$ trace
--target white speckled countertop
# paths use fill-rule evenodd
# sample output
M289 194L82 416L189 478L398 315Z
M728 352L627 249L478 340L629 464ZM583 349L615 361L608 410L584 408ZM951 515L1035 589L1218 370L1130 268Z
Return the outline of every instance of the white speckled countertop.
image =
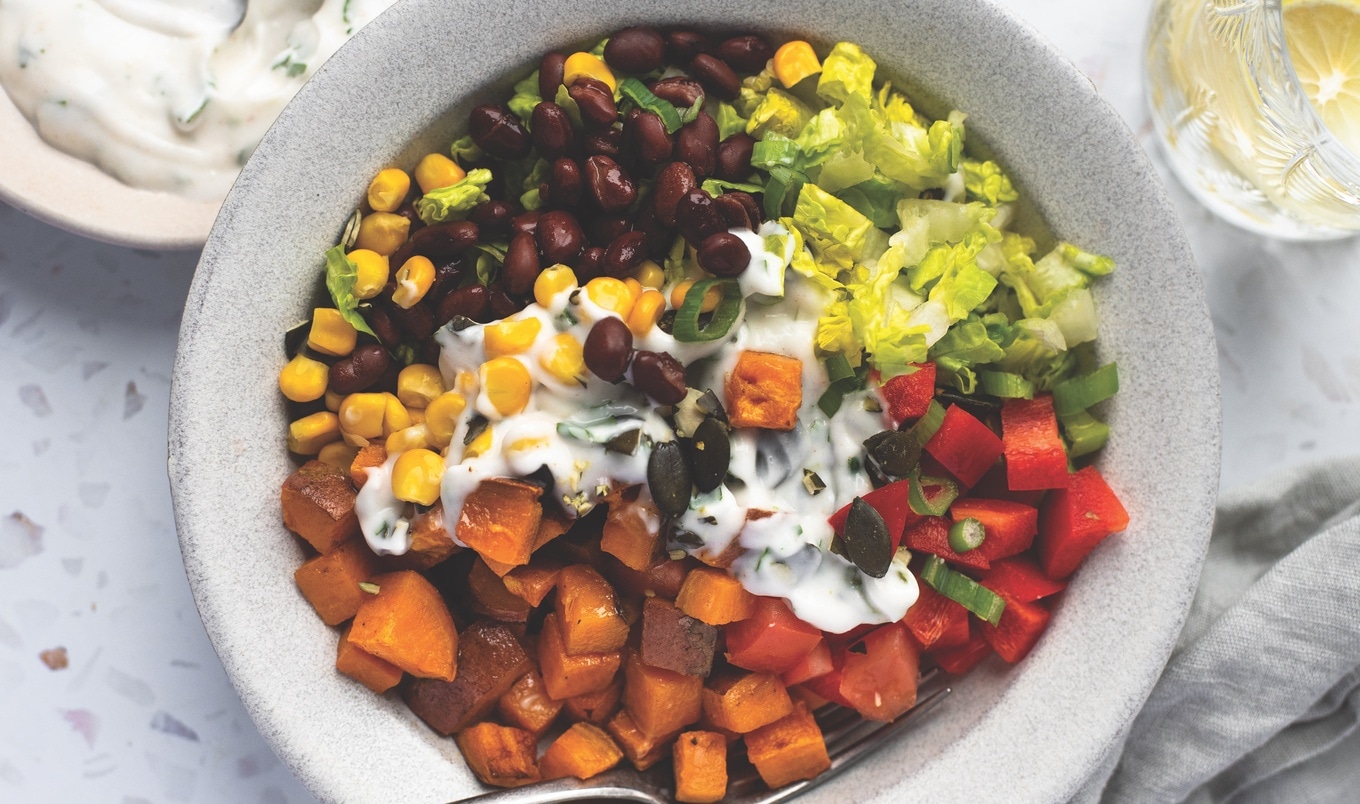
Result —
M180 564L165 473L166 406L178 319L197 255L137 252L93 243L48 227L0 204L0 419L10 432L0 460L0 801L229 802L304 802L311 798L264 744L237 700L201 628ZM1264 240L1214 220L1174 184L1171 190L1205 275L1218 339L1224 398L1223 486L1232 487L1287 465L1360 449L1360 241L1300 246ZM1098 12L1082 0L1003 0L1075 60L1151 149L1153 141L1141 94L1141 44L1148 3L1141 0L1106 2ZM64 648L69 667L50 670L39 654Z

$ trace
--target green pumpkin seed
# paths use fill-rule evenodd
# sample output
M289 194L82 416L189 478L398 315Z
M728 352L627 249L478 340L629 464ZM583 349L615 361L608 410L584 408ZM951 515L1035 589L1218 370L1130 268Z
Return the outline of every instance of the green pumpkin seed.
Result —
M886 525L881 515L860 497L856 497L853 501L845 524L843 538L849 559L865 574L877 578L884 577L890 567L893 556L893 549Z
M648 461L647 480L650 492L661 513L669 517L678 517L688 509L693 485L692 475L678 443L673 440L655 444Z
M887 431L876 434L863 443L868 455L884 474L900 478L907 476L919 464L922 448L916 437L910 433L897 431Z
M689 445L689 457L695 487L701 492L709 492L721 485L727 474L731 456L730 440L725 427L716 419L706 418L699 424Z

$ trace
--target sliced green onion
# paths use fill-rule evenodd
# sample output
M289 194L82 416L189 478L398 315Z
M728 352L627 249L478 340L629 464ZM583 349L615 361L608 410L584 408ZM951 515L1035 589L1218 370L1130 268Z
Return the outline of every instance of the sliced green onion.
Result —
M997 595L961 573L949 569L942 558L932 555L927 558L921 573L921 580L941 594L953 600L975 614L981 619L993 625L997 625L1005 608L1005 601Z
M985 528L980 520L969 517L954 523L950 528L948 540L951 549L956 553L961 554L977 548L981 545L985 537Z
M1116 363L1111 362L1086 375L1067 380L1053 387L1054 410L1060 416L1075 414L1111 397L1119 390L1118 376Z
M739 284L735 280L711 278L697 281L686 294L685 299L678 311L673 326L672 335L679 342L695 342L716 340L726 336L740 316L744 303ZM708 324L701 328L699 324L704 298L708 290L715 286L722 288L722 296Z
M701 188L712 196L717 197L727 190L740 191L750 194L764 193L764 187L758 184L746 182L731 182L715 178L711 178L701 182Z
M775 138L762 140L754 144L751 159L752 166L768 170L781 166L788 168L792 168L799 163L803 155L802 148L793 140L782 138Z
M1102 448L1108 440L1109 427L1086 411L1079 412L1058 417L1069 442L1068 456L1072 458L1080 457L1094 452Z
M773 220L785 216L786 201L791 198L794 203L807 180L806 174L778 165L770 170L764 193L764 211L767 218Z
M959 495L959 489L955 482L946 478L925 476L914 478L909 487L908 503L913 512L921 516L943 516Z
M657 114L661 119L668 133L675 133L683 124L681 112L672 104L654 95L642 82L635 78L627 77L618 85L621 95L631 100L644 110Z
M818 401L818 407L829 418L834 417L842 405L846 395L859 387L860 380L855 371L843 354L837 352L826 359L825 364L829 380L829 385Z
M945 416L945 409L936 400L932 399L926 413L913 426L911 430L923 447L935 434L942 424Z
M1034 392L1033 383L1018 374L984 370L978 370L977 375L982 389L986 394L1003 398L1032 399Z

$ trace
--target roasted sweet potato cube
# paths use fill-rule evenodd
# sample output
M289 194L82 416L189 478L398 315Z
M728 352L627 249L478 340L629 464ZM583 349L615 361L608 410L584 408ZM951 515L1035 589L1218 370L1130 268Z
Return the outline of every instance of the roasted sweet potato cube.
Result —
M655 736L676 733L686 726L699 720L702 713L702 679L647 665L635 654L631 654L625 663L624 704L633 720L644 733Z
M412 519L409 530L411 545L404 555L387 558L388 565L399 568L425 571L443 562L464 549L453 541L453 537L446 528L442 500L431 508Z
M513 788L539 781L536 737L525 730L488 723L478 723L457 733L455 740L468 765L480 781L491 786Z
M631 763L640 771L645 771L667 756L673 735L651 736L640 730L626 709L621 709L608 721L606 728L613 737Z
M656 561L659 546L661 516L654 504L636 497L630 501L621 500L611 504L604 523L600 545L603 551L612 555L629 568L640 571L650 568Z
M350 466L350 476L355 488L362 488L368 480L368 469L382 466L386 462L388 455L384 444L380 442L372 442L360 449Z
M529 564L515 568L502 577L502 581L509 592L523 600L533 607L537 607L556 586L563 565L553 560L536 557Z
M744 734L779 720L792 713L794 705L782 681L776 676L768 674L729 672L711 680L703 695L703 708L707 719L721 728L740 734Z
M541 737L556 719L564 704L551 698L548 694L543 678L538 671L532 670L520 678L500 699L497 710L505 722Z
M562 642L561 633L556 614L548 614L539 637L538 654L540 666L549 695L556 700L561 701L600 690L609 685L616 675L621 663L619 652L567 655Z
M612 557L608 557L603 563L602 570L624 598L660 597L674 601L687 575L694 568L700 566L699 562L687 557L679 560L663 557L646 569L640 571L627 567Z
M617 677L610 684L600 690L571 698L564 703L571 719L602 725L617 711L621 697L622 685Z
M376 572L376 557L362 540L352 538L328 553L311 558L295 571L295 581L303 595L327 625L337 625L353 617L367 594L359 588L359 583L368 581Z
M284 525L303 538L321 554L328 553L360 532L354 508L356 493L347 475L337 468L313 459L289 476L282 487L281 500Z
M648 598L645 602L642 615L641 660L649 665L692 676L707 677L711 671L717 642L717 629L685 614L673 604L660 598Z
M503 624L485 621L470 625L459 638L459 671L454 681L415 679L403 687L403 698L412 711L436 731L447 736L486 716L516 681L532 668L532 663L514 634Z
M348 638L348 628L339 639L336 663L337 670L359 682L380 695L398 684L404 675L402 670L388 662L364 651L353 644Z
M727 785L727 742L722 734L705 731L690 731L679 734L673 748L676 800L688 804L713 804L725 797Z
M745 735L748 757L761 777L770 788L777 788L793 782L812 778L829 768L831 764L820 727L804 704L798 703L792 713L781 719Z
M471 607L479 614L503 622L526 622L531 607L524 599L511 593L501 578L496 575L479 556L473 563L467 581Z
M743 587L740 581L719 569L704 567L690 572L685 578L676 598L677 607L691 617L713 626L724 625L749 618L755 611L755 597Z
M802 361L796 358L765 352L746 350L741 352L725 386L729 421L733 427L754 427L788 431L795 427L802 400Z
M543 755L540 764L543 779L548 780L569 777L587 779L614 768L623 757L622 752L606 732L591 723L577 722L549 746Z
M367 595L360 605L348 637L358 647L393 664L414 676L452 681L456 676L459 640L450 612L439 593L429 581L417 572L405 570L376 576L370 581L380 588L376 595Z
M574 565L564 568L559 575L555 607L565 652L570 655L614 652L621 648L627 640L629 627L621 615L613 588L592 566Z
M493 478L484 481L465 498L455 530L458 539L490 561L517 567L527 563L536 541L542 516L542 506L539 500L542 490L539 486L508 478Z
M544 510L534 544L534 551L536 551L564 534L571 528L573 521L569 519L560 511L554 508Z

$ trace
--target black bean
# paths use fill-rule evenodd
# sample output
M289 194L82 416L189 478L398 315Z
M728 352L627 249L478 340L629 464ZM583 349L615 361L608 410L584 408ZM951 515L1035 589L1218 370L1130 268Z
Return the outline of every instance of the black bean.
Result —
M511 220L515 213L515 207L505 201L493 200L479 205L470 212L468 219L477 224L482 235L489 237L503 236L508 233Z
M701 111L696 119L682 127L677 133L675 144L675 159L689 164L699 179L712 175L715 170L719 131L716 123L710 115Z
M587 158L585 165L586 182L591 194L601 209L607 212L616 212L627 208L636 199L636 188L631 178L612 158L602 155L594 155Z
M390 348L396 346L401 340L401 333L395 322L386 308L387 305L375 304L367 316L368 322L382 344Z
M501 319L511 316L520 311L526 306L524 302L516 299L509 295L503 280L494 283L488 287L488 297L491 314L496 319Z
M692 476L681 449L674 440L655 444L648 461L647 476L649 490L659 510L667 517L679 517L688 509L692 491Z
M599 320L592 327L583 346L583 356L586 367L594 374L607 382L616 383L623 379L632 356L633 335L621 319L610 316Z
M670 354L663 352L639 351L634 356L632 367L632 380L635 387L660 405L675 405L684 399L687 392L684 366Z
M663 224L657 216L652 199L648 199L641 204L634 225L635 230L644 232L647 236L647 254L654 259L660 260L664 257L674 242L675 234L673 229Z
M518 234L526 233L531 235L535 232L539 218L542 213L538 210L531 210L516 215L511 219L510 228L510 236L512 237Z
M893 554L891 539L882 516L860 497L855 497L851 504L842 535L848 558L865 574L877 578L884 577L891 565Z
M670 160L674 145L673 140L660 117L656 113L646 112L630 118L625 124L626 138L630 140L642 162L649 165L657 165Z
M404 309L396 305L392 306L389 311L399 328L408 336L410 340L419 341L431 336L437 328L434 311L426 304L422 302L414 305L408 309Z
M764 69L767 63L774 56L774 48L765 40L759 36L748 35L730 38L718 46L717 55L735 70L744 73L757 73Z
M616 238L634 229L630 217L626 215L599 215L590 220L587 226L588 238L592 244L607 248Z
M439 303L437 319L441 327L458 316L476 321L485 321L488 317L489 308L487 289L479 284L473 284L449 292Z
M668 102L682 110L690 109L699 98L705 96L703 86L693 79L677 76L660 80L650 85L649 89L659 98Z
M435 278L427 294L427 298L431 299L435 304L437 310L438 302L448 293L459 286L466 271L471 271L475 265L475 260L465 260L461 258L452 261L435 264Z
M697 256L700 266L713 275L721 277L736 277L743 273L749 265L751 257L748 247L739 237L729 232L721 232L709 236L699 248Z
M555 207L569 209L577 207L581 200L584 188L584 182L580 166L575 160L565 157L555 159L550 167L546 185L547 193L543 196L543 200Z
M560 106L550 100L545 100L534 107L531 121L533 142L542 157L550 161L565 155L573 144L574 134L570 118Z
M677 206L683 197L699 187L693 168L685 162L677 161L669 164L658 173L653 196L653 206L658 220L667 227L676 226Z
M721 142L717 147L714 173L716 177L727 181L738 182L746 180L752 171L751 158L755 142L754 138L742 132L736 132Z
M331 365L329 369L328 389L338 394L345 395L360 392L368 388L387 370L390 358L386 349L376 344L365 344L359 346L348 356Z
M701 247L709 237L725 231L728 227L709 194L701 188L696 188L686 194L676 206L676 222L679 230L689 244L697 248Z
M470 133L475 143L488 154L497 158L516 160L526 157L533 146L528 132L513 113L504 106L487 104L476 107L472 110L470 117Z
M713 48L710 40L703 34L691 31L672 31L666 35L666 47L669 60L678 64L687 64L698 54L711 52Z
M550 52L541 59L539 70L539 87L540 97L546 101L552 101L556 98L557 90L563 83L566 56L559 52Z
M752 221L746 207L739 201L728 193L713 199L714 205L726 224L726 228L746 228L754 230L757 223Z
M541 268L535 234L522 233L514 237L508 245L503 268L503 275L509 288L516 294L523 294L531 290Z
M696 429L690 442L688 450L694 485L701 492L713 491L725 480L730 463L731 452L730 439L727 428L715 418L704 418Z
M578 260L575 270L578 282L583 285L591 279L596 278L602 275L602 265L605 248L596 246L584 249Z
M389 257L389 264L392 274L409 260L413 256L417 255L417 250L415 244L409 239L400 245Z
M660 69L663 65L666 53L666 42L656 29L649 27L633 27L619 31L609 38L603 52L604 60L610 67L628 73L645 73Z
M760 223L762 219L762 211L760 206L750 194L743 191L732 190L723 195L732 198L739 202L746 209L748 216L752 223L752 229L756 228Z
M691 60L688 71L714 96L721 100L732 101L740 95L741 80L727 63L707 54L699 54Z
M618 113L612 91L607 84L597 79L586 77L577 78L568 89L568 94L578 105L584 125L588 128L603 129L611 126L617 121Z
M461 254L477 243L480 237L479 226L475 223L466 220L441 223L426 227L416 232L411 242L415 252L434 261L445 261Z
M574 263L585 243L585 236L575 216L566 211L556 210L545 213L540 217L535 236L539 251L547 264ZM532 284L521 289L517 283L512 289L515 294L525 293L532 288Z
M588 133L582 139L582 149L586 156L597 155L602 155L614 158L620 156L621 150L622 132L612 127Z
M633 231L622 234L613 240L605 250L601 266L601 270L604 275L622 279L631 274L634 268L646 258L647 235L643 232Z

